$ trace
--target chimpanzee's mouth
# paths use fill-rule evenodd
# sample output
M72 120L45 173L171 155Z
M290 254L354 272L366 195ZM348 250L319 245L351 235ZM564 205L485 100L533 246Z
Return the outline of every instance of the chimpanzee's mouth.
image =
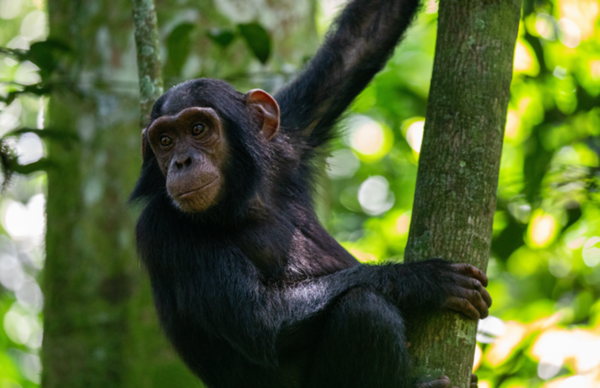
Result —
M184 199L192 196L196 193L204 189L205 189L215 183L219 178L219 176L218 176L213 180L211 181L206 184L199 187L190 191L185 192L181 194L175 196L175 197Z

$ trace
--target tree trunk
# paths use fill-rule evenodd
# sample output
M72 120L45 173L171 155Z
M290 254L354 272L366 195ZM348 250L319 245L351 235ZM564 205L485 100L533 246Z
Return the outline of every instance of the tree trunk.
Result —
M520 0L441 0L434 66L423 141L420 155L414 206L405 258L407 262L439 257L455 262L466 262L486 270L490 248L501 152L511 83L514 48L520 18ZM411 324L410 349L419 373L435 378L443 373L450 377L455 387L467 388L473 363L476 324L455 312L445 312L429 319Z
M62 67L70 79L61 79L50 98L48 126L72 133L80 140L76 142L52 142L48 144L48 157L53 167L48 171L46 261L43 284L45 298L42 384L46 388L192 387L202 385L182 364L166 342L157 324L146 275L138 263L133 234L137 215L126 202L140 171L141 160L139 94L130 0L105 1L101 0L48 0L50 38L64 42L72 48L72 54ZM303 36L312 21L308 17L303 23L288 24L284 34ZM207 14L213 4L201 4L202 10L199 15ZM301 0L294 3L312 4L312 0ZM177 6L170 1L166 13ZM146 97L154 98L156 93L149 93ZM273 4L268 9L275 10L278 5ZM235 56L251 55L232 52ZM209 28L204 23L196 28ZM160 85L154 84L157 94ZM280 0L286 5L291 0ZM144 109L147 114L149 99ZM226 54L222 61L229 62Z
M163 83L161 67L159 37L157 23L157 17L154 2L153 0L133 0L133 19L135 27L135 37L137 56L139 88L140 92L140 126L142 129L149 123L152 108L155 102L163 93Z

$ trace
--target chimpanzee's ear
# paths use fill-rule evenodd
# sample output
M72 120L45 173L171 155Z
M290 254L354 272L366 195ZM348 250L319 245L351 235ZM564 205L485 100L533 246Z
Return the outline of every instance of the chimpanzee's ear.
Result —
M262 124L261 132L268 142L278 133L280 125L280 110L278 105L274 98L271 95L264 91L259 89L252 89L246 95L246 103L248 107L254 110L256 116Z

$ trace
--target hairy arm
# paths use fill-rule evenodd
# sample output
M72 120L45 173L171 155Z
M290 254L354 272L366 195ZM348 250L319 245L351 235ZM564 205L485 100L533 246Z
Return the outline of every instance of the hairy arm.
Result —
M307 137L310 146L317 147L330 138L332 128L340 116L354 99L383 67L410 23L419 5L419 0L351 0L332 25L321 47L300 76L275 95L281 109L282 129Z
M483 273L474 267L463 264L452 265L440 260L430 260L416 263L375 266L360 265L328 275L285 286L265 285L259 281L239 282L235 292L227 296L229 301L219 303L220 309L225 309L221 322L214 322L213 326L233 347L258 364L269 366L277 365L277 355L280 347L299 332L306 332L306 325L310 326L330 308L340 296L352 288L363 287L378 291L387 297L407 316L416 312L434 312L444 307L460 311L475 319L486 316L491 300L484 288L488 281ZM230 303L236 306L230 310Z

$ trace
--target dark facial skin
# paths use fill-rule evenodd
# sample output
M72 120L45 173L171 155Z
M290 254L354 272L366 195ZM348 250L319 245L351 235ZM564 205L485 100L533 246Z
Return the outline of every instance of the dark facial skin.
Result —
M185 212L202 212L218 202L224 188L223 166L227 159L227 144L221 120L213 109L209 108L192 107L183 110L174 116L164 116L154 121L147 131L148 141L157 158L161 170L167 181L167 191L177 206Z

